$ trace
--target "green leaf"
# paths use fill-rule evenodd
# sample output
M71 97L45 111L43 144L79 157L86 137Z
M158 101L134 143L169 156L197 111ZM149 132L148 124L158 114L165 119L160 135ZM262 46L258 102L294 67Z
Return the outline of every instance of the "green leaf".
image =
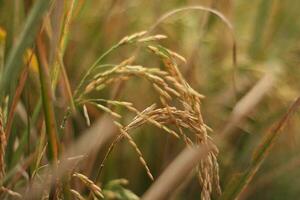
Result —
M115 179L117 180L113 180L106 184L103 191L105 198L103 199L108 200L113 200L111 199L118 200L139 200L140 198L135 194L131 191L123 187L128 184L128 181L125 179Z
M51 1L47 0L38 0L34 5L25 23L25 26L18 39L15 46L13 47L9 53L8 59L4 67L4 71L1 78L0 93L1 98L7 94L10 88L16 80L20 72L22 58L23 54L27 48L31 46L37 33L38 29L41 24L42 17L50 5Z

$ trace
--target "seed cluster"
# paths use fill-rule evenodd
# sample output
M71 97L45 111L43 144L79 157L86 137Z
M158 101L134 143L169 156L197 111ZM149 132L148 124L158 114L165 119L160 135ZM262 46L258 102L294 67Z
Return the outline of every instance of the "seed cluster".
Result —
M83 106L83 110L88 126L90 123L88 112L85 105L90 104L103 111L110 114L114 119L120 133L110 146L101 166L100 173L107 158L114 148L122 138L127 139L129 143L135 150L149 177L153 180L153 176L141 151L130 135L130 131L147 123L151 124L163 130L167 133L181 140L189 147L205 145L209 144L213 146L212 150L199 162L197 173L200 185L202 190L201 195L201 199L210 199L213 192L220 194L221 190L219 184L219 168L217 160L218 150L208 134L208 130L212 130L204 123L201 113L201 104L200 100L204 98L204 96L195 91L185 80L179 70L176 61L177 59L183 62L186 62L185 58L178 54L166 48L159 45L145 45L149 50L161 59L165 68L161 69L156 67L152 68L139 65L134 65L134 57L129 58L111 68L95 74L86 82L82 94L75 100L79 105ZM146 80L152 85L161 102L155 102L151 105L140 111L134 107L133 103L115 100L115 101L103 99L89 99L90 92L104 89L121 80L128 81L133 77L138 77ZM137 42L147 42L166 38L162 35L143 37L147 32L140 32L124 38L117 44L121 45L130 44ZM127 125L123 125L119 121L122 117L122 115L113 110L114 106L122 106L136 115Z

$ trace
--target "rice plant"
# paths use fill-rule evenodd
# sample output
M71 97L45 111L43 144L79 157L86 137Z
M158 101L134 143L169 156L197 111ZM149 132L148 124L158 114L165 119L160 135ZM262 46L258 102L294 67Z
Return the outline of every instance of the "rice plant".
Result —
M297 187L300 161L296 158L299 150L299 111L300 101L299 38L300 25L297 19L300 5L291 0L220 1L204 0L195 5L193 1L97 1L24 0L20 1L0 1L0 199L95 199L120 200L199 199L203 200L218 199L297 199L300 191Z

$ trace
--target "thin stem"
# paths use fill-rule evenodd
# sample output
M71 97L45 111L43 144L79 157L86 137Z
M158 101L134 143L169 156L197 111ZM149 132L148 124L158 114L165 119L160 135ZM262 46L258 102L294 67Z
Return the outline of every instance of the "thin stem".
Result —
M75 100L78 96L78 98L80 97L79 93L82 89L83 85L86 80L90 75L93 70L97 67L98 67L98 64L109 54L114 50L118 48L119 46L120 48L120 44L119 43L113 46L109 49L97 59L94 63L88 70L85 74L83 78L81 80L79 84L74 93L74 98Z
M58 142L56 126L55 116L54 112L51 85L48 68L47 67L47 63L45 55L45 50L40 37L38 37L37 44L39 56L39 70L41 86L42 97L44 112L45 117L46 131L48 136L48 140L50 148L50 161L56 163L58 158Z

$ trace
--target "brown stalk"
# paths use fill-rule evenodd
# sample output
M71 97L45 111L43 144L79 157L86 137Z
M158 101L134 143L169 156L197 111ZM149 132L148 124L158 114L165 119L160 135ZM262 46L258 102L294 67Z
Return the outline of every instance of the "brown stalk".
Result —
M55 117L53 103L53 96L51 86L48 63L46 59L46 53L44 45L43 45L41 36L40 34L37 40L37 45L39 56L40 61L39 66L40 81L41 83L42 95L44 111L46 128L47 135L50 148L50 161L56 163L58 159L58 141L57 134Z
M28 60L25 67L23 69L21 73L19 82L14 96L12 102L9 113L6 126L5 129L6 138L8 139L10 134L13 120L15 112L16 107L21 95L25 85L26 80L27 80L29 68L30 63L33 57L33 52L35 51L32 51Z

